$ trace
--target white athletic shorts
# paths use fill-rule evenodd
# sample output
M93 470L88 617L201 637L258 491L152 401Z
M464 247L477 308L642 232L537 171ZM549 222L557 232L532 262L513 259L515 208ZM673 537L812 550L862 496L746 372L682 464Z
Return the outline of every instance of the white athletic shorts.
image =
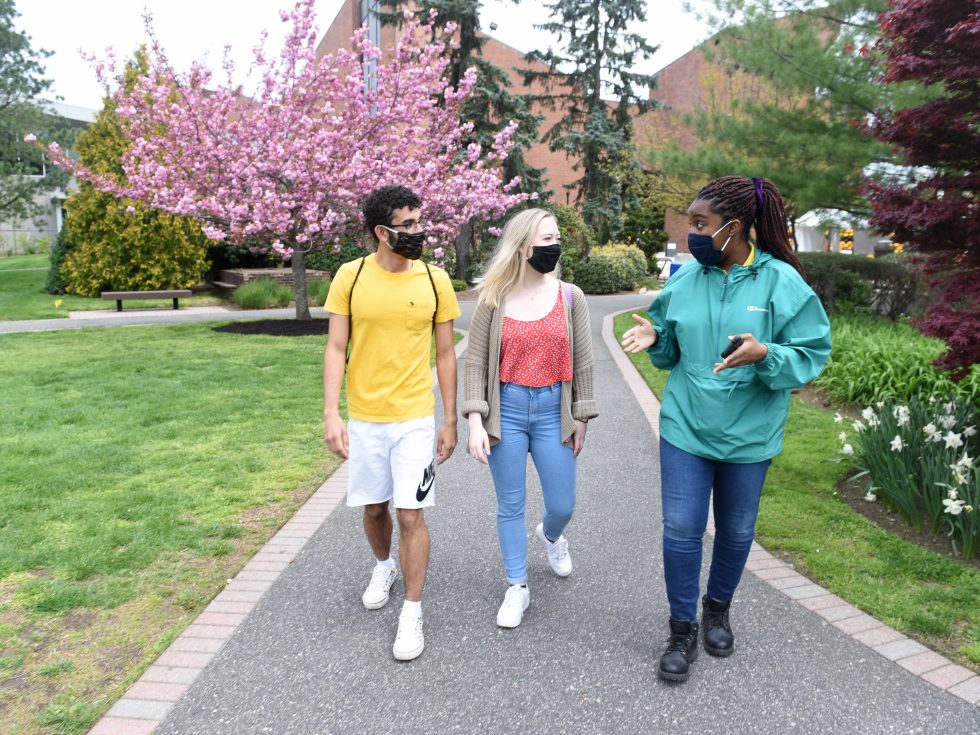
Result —
M393 499L395 508L416 509L434 506L434 485L435 463L434 458L435 428L434 417L430 416L401 422L377 423L350 419L347 426L349 445L347 506L360 506L383 503Z

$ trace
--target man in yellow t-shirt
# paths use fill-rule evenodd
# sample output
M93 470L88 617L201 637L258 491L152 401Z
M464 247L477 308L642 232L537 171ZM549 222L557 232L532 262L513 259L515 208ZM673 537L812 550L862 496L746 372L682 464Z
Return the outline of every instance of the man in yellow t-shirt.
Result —
M456 387L457 383L452 321L461 314L448 274L419 260L426 241L418 196L404 186L385 186L371 193L364 206L365 225L377 243L376 252L343 265L334 276L325 305L330 314L329 337L324 356L324 436L329 450L349 461L347 504L364 507L364 528L376 561L370 582L361 599L368 610L385 606L398 570L390 554L393 526L388 504L394 502L400 533L400 557L406 595L393 648L396 660L414 660L424 649L421 602L431 544L422 509L433 505L435 467L450 457L457 442ZM436 370L445 414L436 440L430 348L433 333L436 347ZM344 425L339 412L339 398L345 372L345 356L349 339L350 353L347 377L348 426Z

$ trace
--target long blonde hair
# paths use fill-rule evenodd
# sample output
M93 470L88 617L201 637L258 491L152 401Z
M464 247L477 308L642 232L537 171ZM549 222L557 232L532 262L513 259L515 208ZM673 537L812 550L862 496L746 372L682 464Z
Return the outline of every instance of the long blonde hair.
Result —
M523 281L526 267L526 246L536 235L541 222L546 219L555 219L554 213L546 209L532 208L523 211L512 217L505 225L499 239L493 256L483 276L476 279L476 287L480 293L479 301L486 303L490 308L498 308L505 294L515 286Z

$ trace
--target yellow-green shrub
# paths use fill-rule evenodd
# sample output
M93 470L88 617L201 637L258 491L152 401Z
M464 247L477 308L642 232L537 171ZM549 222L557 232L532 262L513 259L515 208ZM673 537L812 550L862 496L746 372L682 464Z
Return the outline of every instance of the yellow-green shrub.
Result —
M641 283L646 273L646 260L642 251L636 246L619 243L613 243L593 248L586 260L576 267L575 282L586 293L599 294L612 293L622 290L631 290Z
M61 274L68 292L85 296L97 296L101 290L139 290L185 288L200 282L207 268L206 241L197 221L148 209L134 202L116 199L110 195L99 192L86 182L65 201L68 214L66 221L67 237L73 248L62 263ZM113 100L107 97L105 108L97 115L95 122L79 135L74 149L82 165L97 173L123 180L120 157L127 144L120 128ZM146 52L141 49L126 70L127 83L146 68Z

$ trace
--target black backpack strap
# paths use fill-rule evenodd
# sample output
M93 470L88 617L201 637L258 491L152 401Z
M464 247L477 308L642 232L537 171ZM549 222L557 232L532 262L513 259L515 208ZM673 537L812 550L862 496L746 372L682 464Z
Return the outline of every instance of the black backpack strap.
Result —
M351 285L348 301L349 321L349 332L345 362L349 362L351 347L352 325L353 325L352 312L352 307L353 291L357 281L366 261L366 256L362 257L362 258Z
M432 331L434 332L439 304L439 298L430 267L430 266L423 260L433 292L435 300L435 309L432 318Z

